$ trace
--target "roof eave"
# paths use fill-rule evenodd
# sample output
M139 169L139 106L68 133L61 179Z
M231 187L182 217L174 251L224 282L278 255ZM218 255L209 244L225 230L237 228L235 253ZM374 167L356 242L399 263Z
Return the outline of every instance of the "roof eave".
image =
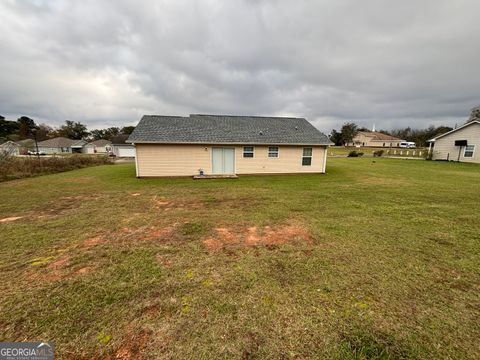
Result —
M331 142L327 143L279 143L271 142L273 143L259 142L176 142L154 141L128 141L127 139L126 144L154 144L183 145L187 145L191 144L196 145L231 145L229 146L236 145L275 145L282 146L280 145L289 146L332 146L335 144Z

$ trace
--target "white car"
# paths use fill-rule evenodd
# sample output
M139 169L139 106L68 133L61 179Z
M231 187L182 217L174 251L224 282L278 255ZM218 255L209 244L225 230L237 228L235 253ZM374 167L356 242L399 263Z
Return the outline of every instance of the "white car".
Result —
M415 142L401 142L399 145L400 148L416 148L416 146Z

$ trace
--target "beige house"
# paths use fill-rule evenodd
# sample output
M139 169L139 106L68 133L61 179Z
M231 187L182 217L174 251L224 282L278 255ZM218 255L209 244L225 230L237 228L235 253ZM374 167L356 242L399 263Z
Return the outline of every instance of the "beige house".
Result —
M400 147L400 143L405 142L406 141L389 135L378 132L372 131L359 131L353 139L353 143L346 144L347 146L368 147Z
M207 175L313 173L324 173L326 169L327 147L332 144L329 139L306 120L300 118L206 115L191 115L187 117L161 116L144 116L126 142L135 144L137 177L184 176Z
M448 160L464 162L480 163L480 121L472 121L458 128L444 134L440 135L433 139L429 140L430 146L430 154L433 160Z

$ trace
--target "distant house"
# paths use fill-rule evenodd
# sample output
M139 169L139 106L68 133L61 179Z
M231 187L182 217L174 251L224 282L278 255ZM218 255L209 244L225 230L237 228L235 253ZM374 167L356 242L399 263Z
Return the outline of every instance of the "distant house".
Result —
M62 137L58 137L39 142L38 143L38 148L39 152L47 154L77 153L82 153L84 145L88 143L83 140L73 140L68 138Z
M125 141L128 139L129 135L125 134L119 134L121 135L114 136L112 139L112 143L111 145L113 154L118 157L128 157L132 158L136 156L135 146Z
M106 154L110 152L112 147L111 145L111 141L102 139L94 141L84 145L83 150L84 153L92 154L96 153L101 154Z
M127 140L136 146L136 169L138 177L177 176L199 175L200 169L207 175L312 173L324 173L326 168L327 148L331 143L327 136L318 130L305 119L300 118L210 115L190 115L189 117L171 116L144 116Z
M353 139L353 143L346 144L347 146L368 147L400 147L400 143L404 142L406 141L399 138L374 131L359 131Z
M450 160L464 162L480 163L480 154L479 150L480 144L480 121L472 121L446 133L429 140L430 146L430 154L433 160Z
M102 139L98 140L89 143L95 146L95 153L105 154L111 151L112 146L112 142L108 140Z
M21 152L21 145L15 142L11 141L6 141L0 145L0 153L3 154L7 154L11 156L19 156Z

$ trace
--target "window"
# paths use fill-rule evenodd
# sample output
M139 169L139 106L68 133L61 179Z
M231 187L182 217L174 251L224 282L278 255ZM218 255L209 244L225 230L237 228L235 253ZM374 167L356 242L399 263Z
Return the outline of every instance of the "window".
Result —
M279 156L279 148L277 147L269 147L268 150L268 157L271 158L278 158Z
M243 150L243 157L246 158L253 158L254 156L254 147L244 147Z
M302 165L303 166L311 166L312 160L312 148L303 148Z
M465 145L464 156L465 157L473 157L475 148L475 145L467 145L466 147Z

